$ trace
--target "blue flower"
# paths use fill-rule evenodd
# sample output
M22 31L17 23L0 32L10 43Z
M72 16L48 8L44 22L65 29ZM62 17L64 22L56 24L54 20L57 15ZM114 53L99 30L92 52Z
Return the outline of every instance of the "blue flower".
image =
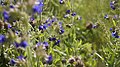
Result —
M112 29L114 28L110 28L110 31L114 30Z
M47 59L46 63L48 64L52 64L53 58L52 59L52 54L50 54Z
M15 35L18 35L19 33L19 31L15 31Z
M49 41L55 41L56 39L54 36L53 38L51 37L47 39L49 39Z
M69 17L69 14L65 14L64 17L65 18Z
M41 44L41 42L38 42L36 45L36 47L39 47Z
M68 10L67 9L66 14L70 14L70 12L72 11Z
M27 41L22 41L20 44L21 47L26 48L28 45Z
M59 0L60 5L61 4L64 4L64 1L63 0Z
M115 5L116 1L111 1L110 4L111 9L115 10L116 9Z
M65 33L64 32L64 29L62 29L58 32L61 34Z
M17 57L17 59L22 60L24 60L26 58L22 55L21 55Z
M106 19L109 19L109 16L107 14L103 17Z
M79 17L76 19L81 20L82 20L82 17Z
M97 28L97 25L93 25L92 28Z
M9 16L8 12L4 11L3 13L4 21L8 21L9 20Z
M43 42L44 46L49 46L48 42Z
M64 30L62 26L62 22L59 22L60 29L59 33L62 34L64 33Z
M16 64L16 62L13 58L12 60L11 58L10 63L12 65Z
M43 26L43 29L47 29L47 25L45 23Z
M62 22L59 22L59 25L62 26Z
M15 47L17 48L21 45L19 43L15 42L14 43Z
M4 35L0 34L0 43L1 45L4 41L5 42L6 37Z
M54 22L57 21L57 18L54 18L49 22L52 23Z
M119 34L115 31L113 31L112 34L113 37L116 38L120 38L120 36L117 35Z
M50 21L50 18L49 18L44 22L47 23Z
M45 49L48 49L48 45L49 46L48 42L43 42L43 47L44 45Z
M60 40L57 40L54 45L58 45L60 42Z
M74 12L70 15L75 16L76 16L76 12Z
M46 24L48 25L48 27L52 25L52 23Z
M13 27L11 25L11 24L8 24L8 29Z
M37 13L40 14L43 10L43 5L44 7L43 0L42 1L40 0L39 3L40 4L35 4L32 9L33 9L33 13Z
M40 25L39 28L39 30L43 30L44 29L42 25Z
M34 19L33 15L31 18L30 16L30 21L33 21Z
M12 5L8 6L11 8L14 8L14 6Z

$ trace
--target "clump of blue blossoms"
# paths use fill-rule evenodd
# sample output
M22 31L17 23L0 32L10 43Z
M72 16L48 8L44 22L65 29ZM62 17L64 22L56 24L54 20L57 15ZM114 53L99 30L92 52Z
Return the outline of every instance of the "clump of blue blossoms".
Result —
M47 59L46 63L48 64L52 64L53 59L52 54L50 54Z
M64 0L59 0L60 5L61 4L64 4Z
M111 9L114 10L116 9L116 5L117 1L111 1L110 4Z
M15 42L14 43L16 48L20 47L25 48L28 46L28 42L24 40L19 43Z
M33 13L37 13L40 14L43 10L43 5L44 7L43 0L39 0L37 1L36 2L32 9L33 9Z
M116 31L113 31L112 34L113 37L116 38L120 38L120 37Z
M4 10L3 13L3 17L5 22L9 20L9 13L8 12Z
M117 31L112 28L110 28L110 31L113 31L111 33L112 37L116 38L120 38L120 36L119 36Z
M64 30L62 26L62 22L59 22L60 30L59 29L59 34L63 34L64 32Z
M0 44L4 43L6 39L6 37L4 35L0 34Z
M13 59L11 59L10 62L11 65L15 65L16 63L17 62Z

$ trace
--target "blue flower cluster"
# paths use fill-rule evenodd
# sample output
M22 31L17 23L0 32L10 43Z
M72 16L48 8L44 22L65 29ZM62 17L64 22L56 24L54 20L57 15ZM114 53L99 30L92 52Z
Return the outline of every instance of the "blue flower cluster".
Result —
M43 0L38 0L35 5L34 5L32 9L33 9L33 13L36 13L40 14L43 10L43 5L44 7Z
M13 58L12 60L11 58L10 63L12 65L16 64L16 62Z
M0 44L4 43L6 39L6 37L4 35L0 34Z
M116 31L113 31L112 34L113 37L116 38L120 38L120 37Z
M7 11L3 11L3 15L4 21L8 21L9 19L9 13Z
M45 24L39 26L39 30L43 30L42 31L47 29L48 27L52 25L53 22L57 21L57 18L53 18L51 21L49 18L45 21Z
M110 4L111 9L115 10L116 9L116 5L117 1L111 1Z
M112 37L116 38L120 38L120 36L119 36L117 31L116 31L112 28L110 28L110 31L112 31L111 36L112 34Z
M63 0L59 0L60 5L61 4L64 4L64 1Z
M60 29L59 33L62 34L64 33L64 30L62 26L62 22L59 22Z
M71 16L76 16L76 12L71 13L71 10L66 10L66 15L65 13L64 18L66 18L70 16L70 12L71 14Z
M50 54L47 59L46 63L48 64L52 64L53 58L52 59L52 54Z
M42 48L46 50L50 47L49 46L48 42L44 41L45 42L38 42L35 47L35 48L39 48L37 47L41 46L44 47Z
M17 57L18 60L11 59L10 62L11 65L15 65L16 64L20 62L18 61L22 61L22 63L25 59L26 58L22 55L21 55Z
M25 41L21 41L21 43L14 42L14 45L17 47L15 48L21 47L26 48L28 45L27 41L23 40Z

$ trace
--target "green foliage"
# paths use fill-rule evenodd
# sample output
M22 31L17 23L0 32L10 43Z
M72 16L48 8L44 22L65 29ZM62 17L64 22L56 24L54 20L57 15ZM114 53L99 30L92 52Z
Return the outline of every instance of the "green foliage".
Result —
M8 4L0 7L0 23L1 27L3 22L3 28L0 27L0 34L4 34L6 36L6 40L4 43L0 44L0 67L77 67L77 65L83 65L80 67L119 67L120 65L120 38L116 38L110 34L114 31L117 31L118 35L120 35L120 22L120 16L119 18L120 10L120 1L117 1L117 6L119 7L115 10L110 9L110 0L89 0L91 1L85 0L63 0L64 2L65 3L61 4L60 5L59 0L44 0L44 4L42 13L38 14L39 13L33 13L32 9L34 5L35 2L31 0L22 0L15 2L12 0L10 1L6 0L3 2ZM49 17L51 21L53 18L57 18L57 21L53 22L51 26L50 26L45 30L39 30L39 26L45 24L45 22ZM14 43L16 43L14 42L20 43L24 40L28 42L29 45L25 48L21 47L17 48ZM2 14L5 9L8 12L10 16L8 21L6 23L4 20L3 14ZM43 43L41 42L48 42L49 46L48 45L48 49L43 49L45 48L42 43L41 45L36 47L37 42ZM45 64L46 60L51 53L52 55L52 60L53 58L52 64ZM59 34L60 28L59 22L62 22L62 26L65 32L63 34ZM68 17L64 18L65 13L66 15L66 10L71 10L71 11ZM10 62L11 59L15 59L15 61L17 61L15 65L11 65ZM49 41L48 37L54 37L58 39L54 41ZM13 25L12 26L12 28L5 28L5 23ZM26 58L19 60L20 59L16 58L22 54ZM11 10L12 9L8 7L12 4L17 7ZM54 45L56 41L60 39L60 43L58 45ZM31 23L30 18L32 16L33 16L34 14L34 19ZM76 16L71 16L72 12L76 12ZM70 58L73 58L74 62L70 63ZM93 29L93 25L98 25L98 27L94 28ZM107 19L104 18L105 15L109 15ZM117 18L118 19L114 18L114 15L118 15ZM78 17L82 17L82 19L78 21ZM112 32L109 28L113 28ZM20 31L17 33L16 35L16 31ZM62 62L64 60L67 62ZM77 58L78 60L75 59Z

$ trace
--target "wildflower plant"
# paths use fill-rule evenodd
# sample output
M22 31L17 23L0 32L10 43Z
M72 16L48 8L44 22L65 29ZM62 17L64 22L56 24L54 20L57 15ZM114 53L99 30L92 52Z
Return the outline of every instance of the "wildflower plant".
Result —
M119 67L120 65L120 61L119 63L120 57L120 50L119 52L120 46L120 22L120 1L118 0L90 0L92 1L84 0L1 0L0 3L0 67L13 67L11 66L18 67Z

